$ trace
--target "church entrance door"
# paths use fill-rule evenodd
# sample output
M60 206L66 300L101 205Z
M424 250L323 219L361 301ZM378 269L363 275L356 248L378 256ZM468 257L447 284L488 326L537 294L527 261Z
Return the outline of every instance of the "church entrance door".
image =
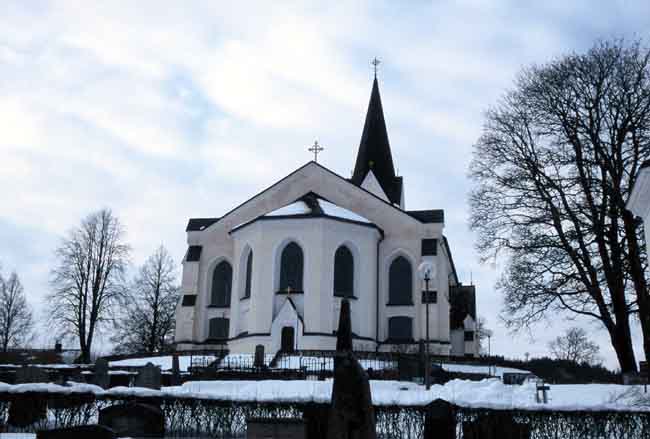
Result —
M294 352L294 328L290 326L286 326L282 328L281 337L281 351L287 353Z

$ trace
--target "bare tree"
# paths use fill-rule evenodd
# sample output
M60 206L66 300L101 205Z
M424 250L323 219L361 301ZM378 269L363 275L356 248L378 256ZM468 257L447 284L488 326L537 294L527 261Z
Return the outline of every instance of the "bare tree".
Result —
M549 349L555 358L563 360L573 361L577 363L595 364L600 362L598 356L600 350L598 345L587 338L587 333L584 329L577 327L572 327L566 331L563 335L557 337L548 344Z
M115 306L124 296L124 275L130 250L129 246L123 242L125 231L118 218L107 208L91 214L82 221L80 226L70 231L56 251L57 265L52 271L51 283L53 291L49 296L49 315L53 322L66 334L77 338L81 352L80 361L90 362L92 343L104 324L110 321Z
M630 332L630 316L637 314L641 321L646 357L650 359L650 302L645 274L646 255L639 223L625 207L641 163L650 157L650 52L637 43L630 45L617 41L598 44L585 54L571 54L546 65L527 68L519 75L514 88L494 107L487 112L483 133L475 146L469 173L476 184L470 197L472 229L479 233L477 247L484 261L505 256L506 268L497 287L505 296L502 316L511 329L519 329L547 317L557 318L559 311L598 320L607 331L623 372L636 371Z
M479 349L478 350L481 355L487 355L491 354L489 344L489 339L487 344L485 339L491 338L493 331L488 328L487 320L484 316L479 316L476 325L476 329L475 333Z
M171 345L175 321L175 308L178 302L180 294L180 287L177 280L177 268L165 247L161 245L147 260L141 268L133 283L121 316L116 322L116 332L112 340L116 345L116 352L157 352L164 351Z
M13 271L8 279L4 279L0 272L0 347L4 353L10 348L18 347L22 347L31 340L32 336L33 323L32 312L26 300L22 284L17 274Z

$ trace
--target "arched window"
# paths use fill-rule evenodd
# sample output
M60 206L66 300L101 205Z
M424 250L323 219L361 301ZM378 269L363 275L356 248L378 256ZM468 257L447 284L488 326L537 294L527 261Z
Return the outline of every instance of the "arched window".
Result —
M410 317L402 316L398 316L389 318L389 333L388 337L390 341L408 341L413 339L412 332L412 320Z
M410 262L404 256L399 256L391 263L389 271L389 305L413 305L412 296L412 270Z
M253 258L253 254L252 249L247 256L246 267L245 285L243 298L249 298L251 295L252 268Z
M335 253L334 266L334 295L341 297L352 297L354 292L354 260L351 251L345 246L340 246Z
M281 257L279 292L287 292L289 288L293 292L303 292L303 253L301 248L295 242L291 242L286 246L282 252Z
M232 282L232 267L227 261L223 261L215 267L213 272L211 292L211 305L219 307L229 307L230 303Z
M209 339L227 339L229 334L229 318L212 318L209 322Z

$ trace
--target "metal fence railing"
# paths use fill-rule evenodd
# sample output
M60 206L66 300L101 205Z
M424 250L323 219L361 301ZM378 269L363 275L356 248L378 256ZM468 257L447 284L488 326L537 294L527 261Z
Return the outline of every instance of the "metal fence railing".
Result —
M0 393L0 432L34 432L40 429L68 427L96 423L101 409L117 404L140 402L159 406L165 418L165 437L195 437L228 438L245 436L247 419L263 419L299 418L305 420L309 427L322 431L327 429L329 405L325 404L281 402L228 401L189 397L125 396L85 394L72 394L27 392L22 394ZM517 439L643 439L650 437L650 412L632 411L588 411L534 410L500 410L451 406L450 416L446 418L458 439L512 438ZM436 425L440 427L440 417L428 406L374 406L378 437L391 438L420 439L424 437L429 416L435 416ZM9 419L12 404L17 404L24 410L22 420L32 421L20 426L10 424Z

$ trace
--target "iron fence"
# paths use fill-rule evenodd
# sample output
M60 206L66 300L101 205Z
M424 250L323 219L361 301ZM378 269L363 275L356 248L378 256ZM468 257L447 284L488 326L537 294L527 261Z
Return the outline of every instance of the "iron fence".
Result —
M182 437L230 438L245 436L247 419L305 418L310 429L322 432L326 429L328 405L323 404L282 402L282 403L231 401L224 401L183 397L121 397L108 395L43 393L28 393L21 394L0 393L0 431L33 432L41 428L69 427L97 422L99 410L114 404L134 402L153 404L160 407L165 417L167 436ZM650 412L612 411L505 410L453 407L450 419L457 439L499 438L530 439L639 439L650 437ZM375 411L378 436L382 438L399 438L416 439L423 438L429 408L421 406L376 406ZM44 410L38 420L23 427L10 426L8 421L11 404L19 404L23 407L40 407Z

